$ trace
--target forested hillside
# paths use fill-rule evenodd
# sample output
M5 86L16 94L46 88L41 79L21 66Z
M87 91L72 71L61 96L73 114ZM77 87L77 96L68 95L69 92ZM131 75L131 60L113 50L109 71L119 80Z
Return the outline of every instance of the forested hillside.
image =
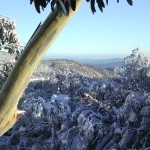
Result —
M47 80L35 81L31 82L25 92L19 104L19 108L20 108L26 111L25 115L14 125L15 126L0 138L0 149L19 149L46 150L50 149L67 150L89 150L94 149L98 150L102 149L106 150L111 149L145 149L150 147L150 67L150 59L137 50L134 50L131 55L125 58L124 65L122 68L117 68L116 71L121 76L100 80L96 80L83 74L76 74L72 73L66 74L62 74L59 71L53 79L50 75ZM62 71L69 68L69 63L63 60L64 61L63 65L53 63L46 69L47 71L49 67L55 69L61 66ZM74 62L70 61L71 69Z

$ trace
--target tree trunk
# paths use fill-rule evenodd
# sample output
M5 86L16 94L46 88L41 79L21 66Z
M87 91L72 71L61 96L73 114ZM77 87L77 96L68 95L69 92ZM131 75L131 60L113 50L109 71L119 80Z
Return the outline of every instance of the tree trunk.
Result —
M22 55L16 64L9 76L1 91L0 96L0 136L1 136L12 127L19 117L19 114L22 114L22 112L19 112L17 109L18 102L29 82L32 74L36 68L38 64L54 40L61 31L68 21L72 18L75 13L75 12L70 9L69 12L70 12L68 16L65 16L63 13L60 17L56 11L55 11L50 14L45 21L36 32L30 40L26 46ZM76 10L78 9L81 4L81 0L77 0L76 3Z

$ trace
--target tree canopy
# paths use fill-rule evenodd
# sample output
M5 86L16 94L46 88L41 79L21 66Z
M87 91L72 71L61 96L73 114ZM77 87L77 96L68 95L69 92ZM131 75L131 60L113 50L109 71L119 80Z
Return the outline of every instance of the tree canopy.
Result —
M54 11L55 6L56 6L57 12L61 14L61 13L65 13L63 14L68 15L69 13L69 6L71 6L71 8L74 12L76 9L76 0L30 0L30 4L32 4L34 2L35 7L37 12L40 13L41 7L44 10L47 6L49 3L51 7L52 12L53 11ZM106 4L103 0L87 0L85 1L90 2L90 4L91 10L93 14L96 12L95 6L95 2L96 2L101 12L103 12L103 8L104 9L107 4L108 6L108 0L106 0ZM132 6L133 5L133 1L131 0L127 0L128 4ZM117 3L119 3L119 0L117 0Z

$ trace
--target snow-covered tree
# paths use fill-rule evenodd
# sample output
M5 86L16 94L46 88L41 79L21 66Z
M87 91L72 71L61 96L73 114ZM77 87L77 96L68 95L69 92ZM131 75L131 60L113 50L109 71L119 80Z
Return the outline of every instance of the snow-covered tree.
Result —
M132 52L132 54L124 59L124 69L125 67L124 73L128 78L132 78L136 79L138 78L142 79L146 77L150 76L149 67L150 67L150 58L140 51L138 47L136 50L135 48Z
M0 50L8 52L11 55L13 55L12 57L10 56L10 61L11 62L7 63L0 64L1 80L5 81L8 76L9 73L13 67L24 47L25 46L21 45L19 38L16 31L16 22L9 18L10 17L0 16Z
M115 68L115 73L118 73L124 77L128 80L129 80L131 86L133 86L137 88L141 88L141 85L143 89L143 83L147 84L148 79L150 79L150 57L145 54L141 51L140 50L139 48L136 49L132 50L132 51L131 55L130 55L126 57L125 56L123 67L117 68Z
M19 38L16 32L16 22L7 17L3 16L0 16L0 51L1 49L6 50L8 50L8 53L12 54L16 52L18 53L18 50L20 50L20 45Z

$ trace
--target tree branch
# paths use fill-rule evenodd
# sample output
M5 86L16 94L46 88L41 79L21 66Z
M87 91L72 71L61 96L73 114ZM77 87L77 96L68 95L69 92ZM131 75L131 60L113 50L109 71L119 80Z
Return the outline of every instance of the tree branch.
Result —
M72 11L70 7L70 12L68 16L65 16L63 13L60 17L56 11L55 11L50 14L45 21L33 36L32 38L26 46L24 51L19 59L15 65L7 80L2 89L0 95L0 136L1 136L8 130L12 127L17 120L17 108L18 102L29 82L31 76L43 56L56 38L59 34L68 21L72 18L76 11ZM81 3L81 0L76 0L77 7L78 9Z

